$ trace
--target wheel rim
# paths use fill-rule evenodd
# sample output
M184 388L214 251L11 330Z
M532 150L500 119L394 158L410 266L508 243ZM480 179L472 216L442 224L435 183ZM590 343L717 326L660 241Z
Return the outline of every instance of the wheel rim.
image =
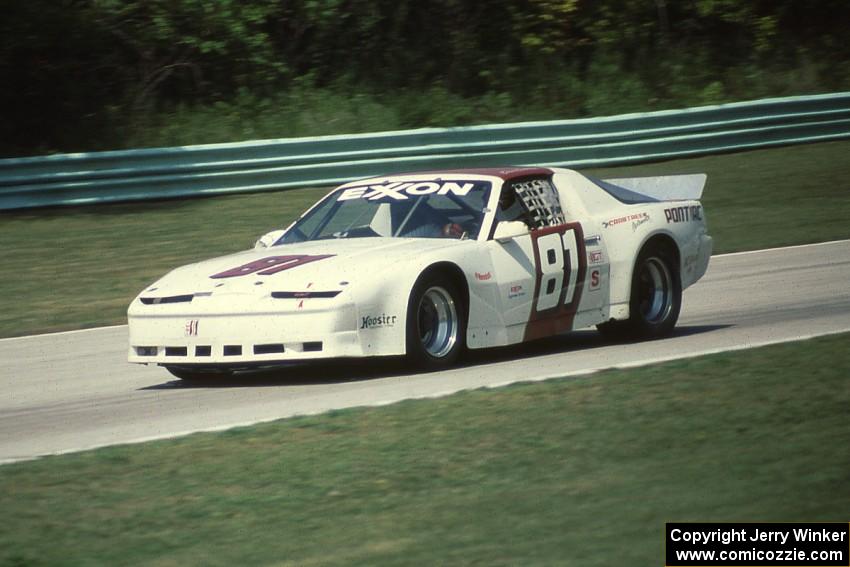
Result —
M457 342L459 324L456 307L452 297L444 288L435 286L428 289L423 295L419 303L417 314L418 328L420 341L425 351L432 357L441 358L447 355Z
M673 305L673 278L666 264L658 258L652 256L643 265L639 277L639 285L640 311L644 320L652 324L657 324L663 322L671 312Z

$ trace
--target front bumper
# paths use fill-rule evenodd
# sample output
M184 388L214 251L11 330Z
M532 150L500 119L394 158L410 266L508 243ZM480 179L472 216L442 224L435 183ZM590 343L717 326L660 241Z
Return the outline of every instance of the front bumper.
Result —
M323 309L272 311L255 311L234 309L228 313L215 313L208 310L188 310L166 305L153 306L137 304L137 300L128 311L129 340L128 361L134 363L185 366L200 365L226 367L252 366L282 362L333 358L367 356L362 347L356 324L356 314L353 305L345 304Z

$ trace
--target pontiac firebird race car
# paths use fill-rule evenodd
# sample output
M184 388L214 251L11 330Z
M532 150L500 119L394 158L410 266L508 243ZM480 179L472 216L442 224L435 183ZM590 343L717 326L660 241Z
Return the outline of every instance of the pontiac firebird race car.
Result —
M144 290L129 306L129 362L161 365L182 379L202 378L240 370L314 359L404 355L417 367L434 370L452 365L463 350L509 345L595 325L603 332L639 338L655 338L670 334L680 313L682 291L705 274L712 249L700 203L705 174L601 180L561 168L509 168L446 171L375 178L346 184L332 191L285 229L272 232L259 239L254 249L178 268Z

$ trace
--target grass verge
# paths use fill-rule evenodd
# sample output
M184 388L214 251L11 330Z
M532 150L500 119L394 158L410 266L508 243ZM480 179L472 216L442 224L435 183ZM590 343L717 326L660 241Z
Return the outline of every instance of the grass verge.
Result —
M306 189L291 191L201 199L68 208L5 213L0 216L0 262L4 276L0 281L0 297L12 298L0 312L0 337L123 323L127 305L138 291L173 267L249 247L262 232L284 226L327 190ZM850 142L833 142L592 171L598 175L640 175L705 172L710 176L704 202L717 253L814 242L850 237L850 195L845 186L850 174Z
M653 565L662 562L662 530L665 521L845 521L850 493L850 429L849 334L538 384L461 393L441 400L409 401L385 407L355 409L155 443L110 448L0 467L0 565L263 565Z

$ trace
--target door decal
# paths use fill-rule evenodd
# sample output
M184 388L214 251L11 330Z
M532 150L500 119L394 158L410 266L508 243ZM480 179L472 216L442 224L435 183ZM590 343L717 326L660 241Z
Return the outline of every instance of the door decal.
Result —
M580 223L571 223L562 225L531 231L536 273L535 288L531 313L526 329L524 340L531 340L552 335L572 329L573 320L582 294L587 266L583 232Z

